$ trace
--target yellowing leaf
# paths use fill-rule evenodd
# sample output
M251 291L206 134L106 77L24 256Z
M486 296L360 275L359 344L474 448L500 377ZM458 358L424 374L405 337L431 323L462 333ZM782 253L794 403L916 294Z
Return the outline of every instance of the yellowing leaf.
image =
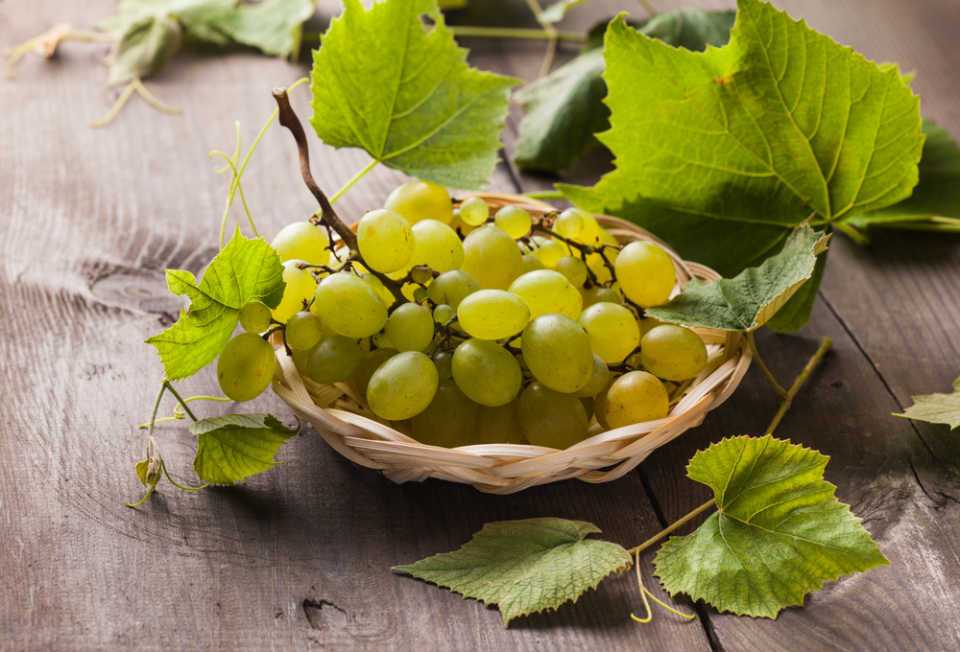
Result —
M108 84L118 84L147 77L160 68L180 48L182 41L182 32L179 24L174 18L167 16L147 17L131 25L122 35L110 57Z
M915 420L938 424L947 424L952 430L960 427L960 377L953 382L953 392L949 394L939 393L913 396L914 404L907 408L905 412L895 415Z
M280 446L296 433L296 429L289 429L269 414L231 414L197 421L190 424L190 431L198 437L194 468L199 478L208 483L218 485L234 484L254 475L269 470L276 465L275 455Z

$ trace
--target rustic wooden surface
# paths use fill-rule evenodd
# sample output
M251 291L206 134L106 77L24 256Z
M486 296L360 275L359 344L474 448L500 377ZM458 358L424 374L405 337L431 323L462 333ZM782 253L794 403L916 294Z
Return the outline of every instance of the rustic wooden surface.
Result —
M186 109L183 117L163 117L134 102L113 127L96 132L85 125L109 106L99 48L76 45L52 62L25 61L15 82L0 82L0 312L3 316L0 422L0 649L572 649L691 650L956 649L960 644L960 445L956 434L890 417L914 394L945 390L960 370L960 238L899 233L878 236L870 250L837 241L812 323L799 336L762 336L760 345L781 377L794 375L823 334L833 337L836 349L777 432L832 455L828 475L880 542L892 565L830 586L774 621L729 617L698 606L698 621L687 625L664 613L644 627L628 621L639 600L629 577L612 580L571 607L503 629L494 610L390 573L388 567L457 546L488 520L556 514L596 522L612 540L633 545L707 498L706 490L683 477L683 465L694 451L728 434L761 432L777 401L754 371L737 394L702 427L657 452L633 474L603 487L570 482L500 498L439 482L400 486L343 461L310 432L285 447L282 467L239 488L186 495L166 489L139 513L122 506L140 490L131 468L142 444L136 425L147 413L162 370L142 339L170 322L178 306L163 291L163 268L173 265L197 271L213 253L226 180L213 174L207 150L231 147L235 119L249 141L273 106L268 90L303 75L304 67L245 54L181 57L151 85L161 97ZM785 1L778 3L818 28L880 60L895 60L916 74L925 113L960 135L959 53L960 9L955 0ZM300 184L289 136L276 129L267 136L248 173L246 188L261 227L269 232L312 211L311 199ZM110 12L113 2L0 1L3 46L64 20L83 25ZM541 44L470 41L475 64L530 79L538 68ZM359 151L334 151L315 145L315 173L327 189L336 188L367 160ZM353 215L379 204L401 176L380 169L342 201ZM162 447L173 469L189 469L191 440L174 427L161 431ZM571 13L566 25L577 30L634 3L594 0ZM490 187L511 191L543 187L547 181L499 169ZM526 20L524 4L516 0L492 15ZM188 382L198 393L215 387L208 373ZM262 407L284 414L279 400L264 397ZM506 132L507 150L517 127L513 119ZM656 586L647 557L646 585Z

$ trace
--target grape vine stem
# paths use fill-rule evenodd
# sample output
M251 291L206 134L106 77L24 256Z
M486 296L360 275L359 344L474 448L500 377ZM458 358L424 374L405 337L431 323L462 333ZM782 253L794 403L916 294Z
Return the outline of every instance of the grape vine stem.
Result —
M791 406L794 399L803 385L809 378L828 352L832 346L832 339L828 337L822 337L818 348L795 379L791 386L787 389L779 408L767 428L766 434L772 435Z
M767 381L779 396L784 400L787 395L787 391L768 367L760 354L753 332L747 332L746 339L754 360Z

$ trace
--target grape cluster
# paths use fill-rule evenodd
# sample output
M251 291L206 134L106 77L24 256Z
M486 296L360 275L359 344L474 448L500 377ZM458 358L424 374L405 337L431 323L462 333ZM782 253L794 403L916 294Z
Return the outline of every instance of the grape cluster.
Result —
M260 334L279 331L299 373L318 383L347 383L379 419L396 423L421 442L448 447L482 443L526 443L563 449L585 438L593 417L606 429L665 417L682 383L697 376L707 364L707 347L694 331L644 317L644 308L666 303L677 284L671 256L654 244L638 240L623 246L588 213L575 208L534 218L522 206L506 205L495 211L481 198L471 197L456 205L444 187L414 179L392 191L384 206L360 218L354 250L332 241L324 223L294 223L281 230L272 243L284 264L285 294L276 309L257 302L244 306L239 319L246 332L233 339L220 357L217 374L225 394L242 401L257 395L268 385L275 369L272 347Z

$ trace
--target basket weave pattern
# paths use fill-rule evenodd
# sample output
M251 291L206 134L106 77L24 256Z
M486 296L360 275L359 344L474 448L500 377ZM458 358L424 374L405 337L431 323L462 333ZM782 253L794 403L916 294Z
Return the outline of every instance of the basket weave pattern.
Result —
M623 476L645 459L650 453L703 421L706 414L729 398L744 377L752 357L742 334L704 329L695 329L708 346L709 362L705 370L686 387L665 418L605 431L594 419L586 439L565 450L514 444L482 444L449 449L421 443L403 432L376 419L359 396L345 384L318 384L301 376L281 346L277 351L279 372L274 382L274 391L303 420L312 425L330 446L357 464L382 471L391 480L398 483L434 478L469 484L484 492L499 494L514 493L533 486L573 478L592 483L608 482ZM658 243L673 257L680 287L693 278L713 280L720 276L709 267L685 261L650 233L627 221L599 215L597 220L622 243L643 239ZM494 210L508 203L522 206L536 218L556 209L547 204L517 195L478 193Z

